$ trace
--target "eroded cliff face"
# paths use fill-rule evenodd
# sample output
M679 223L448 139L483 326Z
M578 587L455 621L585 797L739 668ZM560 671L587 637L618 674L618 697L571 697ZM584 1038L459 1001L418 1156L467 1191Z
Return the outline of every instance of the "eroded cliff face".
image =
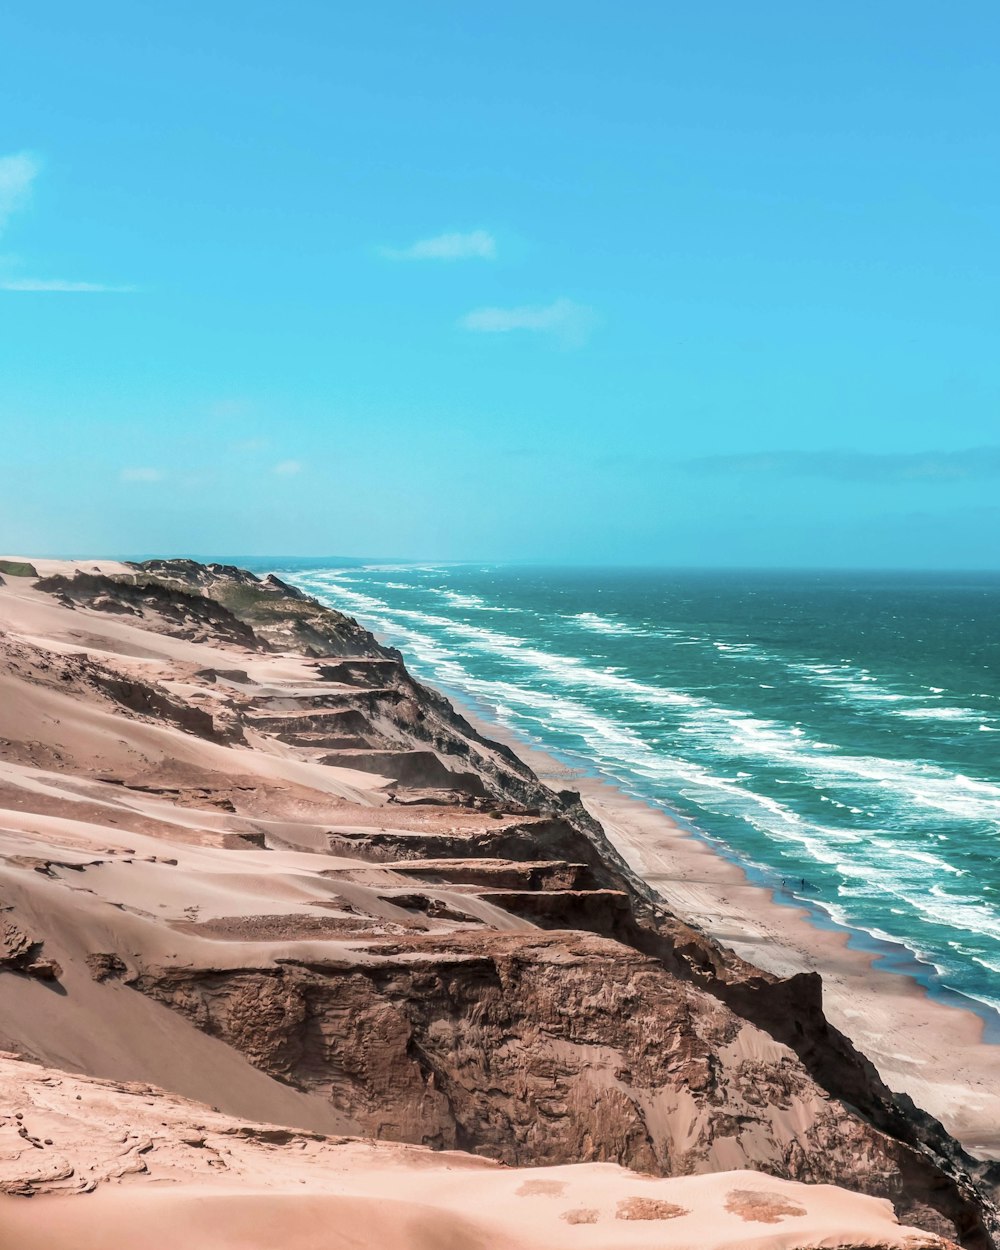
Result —
M183 1012L201 1028L237 1048L272 1076L323 1095L371 1136L474 1151L516 1165L608 1160L658 1175L677 1176L749 1166L794 1180L835 1183L892 1199L907 1217L940 1224L914 1202L914 1189L934 1186L933 1171L919 1153L878 1132L839 1101L825 1097L792 1052L706 994L671 978L657 961L591 935L428 935L363 944L365 963L287 962L272 970L156 970L139 975L135 987Z
M506 748L486 740L359 625L279 583L223 566L157 560L123 577L52 577L0 597L4 699L0 706L0 794L7 814L0 835L0 901L16 953L0 980L1 1035L8 1048L107 1077L138 1075L205 1098L196 1062L218 1072L219 1105L244 1114L258 1102L287 1122L472 1152L522 1166L605 1160L667 1177L749 1168L791 1180L832 1183L890 1200L908 1222L971 1247L988 1247L995 1218L979 1168L935 1122L889 1092L875 1071L823 1017L818 977L775 978L758 972L667 911L623 863L573 793L552 793ZM191 1061L141 1052L146 1039L166 1036ZM95 1021L114 1020L115 1045L94 1042ZM58 968L50 986L17 960Z

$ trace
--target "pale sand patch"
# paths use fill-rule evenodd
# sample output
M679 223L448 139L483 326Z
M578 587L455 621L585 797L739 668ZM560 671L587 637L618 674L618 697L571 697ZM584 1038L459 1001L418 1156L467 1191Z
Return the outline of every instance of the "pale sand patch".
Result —
M31 564L42 578L59 574L71 576L77 571L97 573L108 575L128 574L135 571L126 564L120 561L99 558L76 560L57 558L39 558L20 556L0 556L0 560L5 560Z
M754 1224L728 1209L726 1199L735 1184L754 1184L751 1173L730 1173L645 1183L663 1197L645 1198L648 1214L620 1218L624 1194L636 1178L614 1165L581 1165L555 1169L577 1199L584 1198L593 1205L567 1211L564 1202L550 1200L545 1209L518 1200L515 1192L524 1170L433 1166L402 1156L391 1165L355 1147L350 1168L326 1176L305 1172L297 1185L284 1180L270 1186L263 1162L257 1177L243 1175L238 1186L220 1176L207 1184L105 1186L85 1198L0 1199L0 1250L106 1250L110 1244L143 1246L143 1250L348 1250L560 1250L576 1247L599 1250L784 1250L832 1243L883 1250L943 1246L938 1240L897 1225L889 1203L826 1186L807 1186L765 1178L768 1202L802 1214L784 1217L778 1225ZM673 1214L653 1215L654 1208Z

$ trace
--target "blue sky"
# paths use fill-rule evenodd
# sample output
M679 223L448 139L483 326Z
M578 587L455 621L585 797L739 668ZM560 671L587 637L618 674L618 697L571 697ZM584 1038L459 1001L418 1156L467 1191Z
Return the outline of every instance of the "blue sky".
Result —
M0 548L30 552L310 554L668 564L1000 566L1000 80L995 65L1000 13L994 4L883 3L544 4L374 3L25 3L5 5L0 53L0 417L5 435Z

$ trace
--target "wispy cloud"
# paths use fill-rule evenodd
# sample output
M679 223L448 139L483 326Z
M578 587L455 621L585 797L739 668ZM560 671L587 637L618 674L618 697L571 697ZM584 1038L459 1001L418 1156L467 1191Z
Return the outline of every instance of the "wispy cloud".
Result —
M468 331L486 333L505 333L515 331L525 331L550 335L566 346L577 347L586 342L599 320L592 308L562 297L549 305L510 307L484 307L470 312L460 319L459 326Z
M940 483L964 479L985 479L1000 478L1000 446L984 446L954 451L931 451L911 453L873 453L848 449L806 452L789 450L731 455L708 456L684 462L684 467L694 472L716 475L771 477L807 477L846 481L888 482L895 481Z
M22 152L0 157L0 234L4 231L12 215L26 207L31 197L34 184L41 167L37 158L30 153ZM26 293L122 293L135 291L133 286L60 279L0 276L0 291ZM18 258L9 258L16 266Z
M53 279L0 279L0 290L17 292L64 293L133 293L137 288L130 285L120 285Z
M136 483L148 483L162 481L165 476L164 471L151 467L128 467L121 469L119 476L121 481Z
M304 466L300 461L292 459L288 459L275 464L273 468L273 473L279 476L286 477L294 476L302 472Z
M30 197L32 186L40 168L39 162L29 153L23 152L0 157L0 233L4 230L10 216L26 205Z
M488 232L480 229L469 232L451 232L418 241L405 248L399 249L384 247L380 249L381 255L387 259L408 261L430 260L453 261L473 259L495 260L497 253L496 239Z

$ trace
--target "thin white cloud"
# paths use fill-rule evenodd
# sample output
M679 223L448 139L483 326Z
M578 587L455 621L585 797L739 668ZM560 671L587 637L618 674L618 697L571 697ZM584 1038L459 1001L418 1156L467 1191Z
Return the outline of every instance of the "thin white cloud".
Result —
M8 279L0 280L0 290L16 292L40 292L49 293L53 292L74 293L130 293L136 290L135 286L72 281L57 279L29 279Z
M582 346L597 324L598 318L593 309L565 298L561 298L548 305L505 308L497 307L484 307L470 312L459 320L460 327L469 331L485 333L506 333L514 331L525 331L551 335L565 346Z
M952 483L966 479L1000 479L1000 445L994 444L965 449L883 453L841 448L815 451L782 450L742 454L706 456L682 462L689 469L704 474L782 477L803 477L860 482Z
M120 471L120 480L124 482L140 482L147 483L161 481L166 476L161 470L150 467L127 467Z
M418 241L406 248L396 249L385 247L380 249L383 256L393 260L435 260L452 261L474 259L495 260L497 253L496 239L488 232L482 229L464 233L454 231Z
M277 463L273 468L273 473L279 476L288 477L297 475L302 471L304 466L300 461L289 459Z
M41 167L37 158L26 152L0 156L0 235L4 231L11 216L26 206L31 196L34 183ZM134 291L136 287L130 286L59 279L0 277L0 291L46 293L121 293ZM9 257L4 259L17 265L17 258Z
M40 169L38 161L28 153L23 152L0 157L0 232L4 229L10 216L26 205L30 196L33 183Z

